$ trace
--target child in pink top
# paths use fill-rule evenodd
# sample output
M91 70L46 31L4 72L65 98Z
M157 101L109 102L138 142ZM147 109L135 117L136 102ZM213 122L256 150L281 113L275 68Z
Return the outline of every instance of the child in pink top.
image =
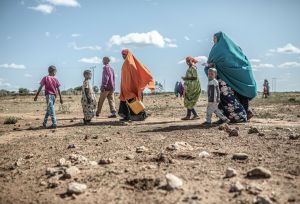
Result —
M34 101L37 101L38 96L43 87L45 87L45 94L47 106L47 110L45 116L43 124L43 127L46 128L47 126L48 117L50 116L52 121L52 128L56 128L57 127L55 109L55 101L57 92L59 96L61 105L63 103L59 87L60 85L59 81L55 78L56 72L56 67L52 65L48 67L48 71L49 75L42 78L39 89L38 90L34 99Z

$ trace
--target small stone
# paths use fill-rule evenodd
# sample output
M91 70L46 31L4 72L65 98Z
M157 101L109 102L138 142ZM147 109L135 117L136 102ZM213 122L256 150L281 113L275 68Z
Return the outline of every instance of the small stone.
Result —
M136 150L137 153L141 153L149 150L144 146L139 146L141 147L137 147Z
M288 199L288 202L296 202L296 198L294 196L290 196Z
M201 158L205 158L210 157L210 154L208 152L204 151L203 151L199 153L199 157Z
M67 148L69 149L74 148L75 148L75 144L69 144Z
M71 123L75 121L73 120L72 118L70 121Z
M73 178L77 176L80 172L80 171L76 166L72 166L70 167L65 170L65 173L63 177L67 179Z
M258 136L265 136L265 133L260 132L259 131Z
M255 127L250 127L249 131L248 129L248 134L255 134L259 133L259 130Z
M239 136L239 130L235 129L231 129L229 133L229 135L230 137L235 136Z
M125 159L128 160L132 160L136 157L134 155L130 154L128 155L126 155Z
M300 134L290 133L288 136L290 140L296 140L300 138Z
M60 158L62 159L59 159L58 165L61 166L65 166L66 165L66 161L65 158Z
M15 162L15 166L19 167L24 164L24 160L21 158L20 158Z
M183 185L183 181L181 179L174 175L170 173L168 173L167 175L166 173L167 188L170 190L182 188L180 187Z
M102 141L107 142L108 142L112 139L111 138L107 137Z
M99 164L95 161L90 161L90 163L89 161L90 165L95 166Z
M98 135L96 135L91 138L93 139L98 139Z
M25 156L25 159L30 159L34 157L34 155L33 154L29 154Z
M235 169L228 167L226 170L225 174L225 178L231 178L237 175L237 173Z
M69 157L70 161L74 164L82 163L86 163L88 160L87 158L81 155L73 154L72 153Z
M246 189L248 193L254 195L258 195L262 190L262 189L254 184L250 184Z
M46 187L50 188L54 188L58 187L59 183L57 179L52 179L48 181L48 186Z
M246 188L238 181L234 182L236 183L231 184L229 192L240 192L244 190Z
M270 171L263 167L256 167L247 172L247 177L250 178L269 178L271 177L271 173Z
M98 163L98 164L103 165L114 163L114 161L110 158L106 158L108 159L101 159Z
M179 150L193 150L193 147L189 144L186 142L180 141L182 142L175 142L175 143L168 146L167 149L168 150L172 151Z
M40 184L40 186L46 186L47 184L47 182L43 181L41 181Z
M270 198L266 196L257 196L255 202L253 203L258 204L272 204L272 202Z
M235 160L244 160L248 159L249 156L245 153L235 153L234 155L233 153L232 159Z
M56 167L48 167L46 170L46 175L50 176L54 176L58 174L62 174L63 172L64 171L60 168Z
M68 184L68 188L67 192L70 194L80 194L85 192L87 188L88 187L84 184L79 183L75 182L70 183Z

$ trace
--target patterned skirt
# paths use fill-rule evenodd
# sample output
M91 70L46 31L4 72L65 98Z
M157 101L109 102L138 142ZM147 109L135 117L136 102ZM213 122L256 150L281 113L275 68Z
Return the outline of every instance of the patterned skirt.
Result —
M96 105L96 101L94 98L91 103L88 103L87 99L85 98L87 97L82 97L81 102L83 110L84 118L84 119L88 121L92 119L95 115Z
M220 98L219 109L223 111L224 115L232 122L246 122L247 120L247 115L246 111L243 106L235 95L235 94L232 88L227 85L224 81L219 79L220 94Z

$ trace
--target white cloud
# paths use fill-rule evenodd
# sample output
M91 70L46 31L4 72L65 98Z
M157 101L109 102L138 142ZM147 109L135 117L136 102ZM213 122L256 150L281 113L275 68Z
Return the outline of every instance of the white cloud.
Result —
M117 35L113 35L110 39L108 43L110 47L114 45L121 46L129 46L140 47L151 46L155 46L160 48L171 47L173 48L178 46L172 41L172 40L168 38L164 38L158 31L154 30L153 31L145 33L130 33L124 36Z
M61 6L76 7L80 7L80 5L77 0L48 0L46 1L56 6Z
M258 63L262 61L259 59L250 59L249 61L252 63Z
M208 59L206 56L198 56L193 58L195 58L195 59L199 61L199 63L206 63ZM184 59L180 61L179 60L178 64L182 64L186 62L186 60Z
M75 38L76 37L80 37L81 35L77 33L74 33L70 36Z
M300 67L300 63L296 62L287 62L283 63L277 66L280 68L289 68Z
M79 60L78 61L83 63L94 64L98 64L102 63L102 59L98 58L100 57L94 56L96 57L86 58L82 58Z
M275 66L273 64L263 63L262 64L252 65L252 68L274 68Z
M25 76L23 77L31 78L32 76L33 75L27 73L23 75Z
M51 33L50 35L50 32L45 32L45 36L48 37L50 37Z
M41 12L45 14L51 14L53 12L54 8L54 7L48 4L40 4L35 7L27 7L30 9Z
M76 46L78 45L74 42L72 43L71 44L70 42L69 47L71 47L75 50L100 50L103 49L99 46L81 46L83 47Z
M16 69L26 69L26 66L22 64L19 65L14 63L10 63L12 64L1 64L0 67L1 68Z
M187 36L184 36L184 39L188 41L191 39Z
M274 49L271 49L268 51L273 52L281 53L294 54L300 54L300 48L299 48L295 46L290 43L286 44L285 46Z

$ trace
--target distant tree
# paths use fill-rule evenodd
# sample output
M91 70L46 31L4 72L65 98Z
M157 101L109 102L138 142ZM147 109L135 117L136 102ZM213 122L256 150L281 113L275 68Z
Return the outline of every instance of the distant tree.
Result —
M74 90L75 91L82 91L82 86L77 86L79 87L75 87Z
M28 95L30 91L26 88L19 88L19 90L18 90L20 95Z
M163 85L161 85L163 84L157 81L155 81L155 90L158 92L162 92L164 89Z
M94 93L98 93L99 91L99 90L98 86L94 86L93 89Z

